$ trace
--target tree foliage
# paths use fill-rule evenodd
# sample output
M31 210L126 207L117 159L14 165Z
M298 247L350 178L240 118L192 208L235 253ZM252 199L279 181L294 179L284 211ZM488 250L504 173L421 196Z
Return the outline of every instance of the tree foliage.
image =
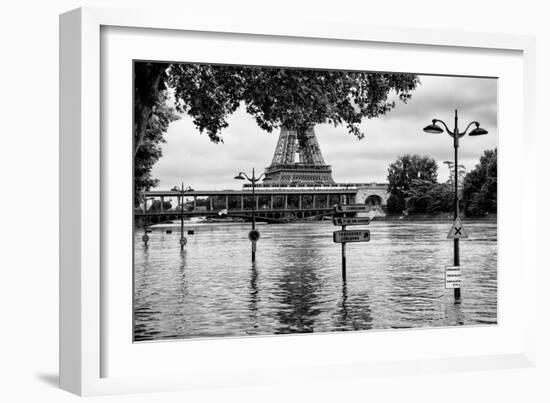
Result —
M401 214L406 208L406 202L405 198L404 193L396 191L398 192L391 193L387 201L387 209L389 213L394 214Z
M433 158L414 155L404 155L390 165L388 172L388 188L390 195L387 204L388 212L393 213L401 213L405 210L411 213L433 213L452 212L454 208L454 182L437 183L437 166ZM476 168L464 175L461 208L468 216L481 216L491 213L495 213L497 209L497 150L485 150Z
M435 160L431 157L417 155L405 154L389 165L387 178L388 182L388 189L390 193L397 191L408 191L414 180L428 181L433 183L437 183L437 172L438 168Z
M409 213L430 213L434 214L442 212L449 212L453 210L454 196L454 191L452 186L447 183L435 183L432 181L417 179L413 180L409 189L405 193L406 207Z
M404 209L409 207L407 201L413 194L409 193L414 183L417 187L424 186L428 183L435 184L437 181L437 165L434 159L430 157L417 155L405 154L389 165L387 178L388 182L388 191L390 194L388 201L388 211L391 213L401 213ZM417 191L415 202L419 209L423 202Z
M497 148L490 150L486 150L481 157L479 162L474 169L467 173L464 179L463 192L463 202L465 214L471 216L482 216L491 213L496 213L497 209Z
M161 210L167 211L171 209L172 205L170 201L164 201L162 204L162 210L161 208L161 201L159 200L153 200L151 204L150 203L147 209L148 212L160 212Z
M151 168L160 156L161 132L150 133L149 126L161 104L166 101L166 89L173 90L177 112L189 114L199 132L207 134L212 141L217 143L223 141L222 132L228 125L228 117L242 105L255 120L260 128L269 132L280 127L297 131L300 141L305 140L305 134L310 127L322 123L345 125L348 131L360 139L365 137L359 126L364 118L370 119L385 114L395 106L395 98L405 102L410 99L411 93L419 83L418 77L412 74L355 72L318 70L197 64L174 64L143 62L136 62L134 68L134 157L137 170L136 178L141 181L135 190L147 188L155 185L155 180L150 177ZM165 131L167 127L159 124L158 128Z
M163 98L163 94L166 89L165 82L168 76L166 72L168 65L164 63L136 62L134 65L134 157L136 157L137 152L144 144L147 126L152 116L154 108L159 105Z
M394 107L396 102L389 95L394 92L401 101L407 102L419 82L417 75L394 73L376 73L237 66L189 64L136 63L135 75L136 91L135 113L136 127L136 151L141 146L139 129L150 114L157 95L168 86L174 90L178 110L191 116L196 127L201 133L206 132L212 141L221 142L221 131L229 125L227 119L243 103L247 112L255 119L260 128L269 132L281 126L297 131L301 139L311 125L323 123L345 125L348 131L360 138L365 137L358 124L365 118L373 118L386 113ZM147 93L147 87L153 88Z
M139 204L139 193L154 187L158 184L158 180L152 177L151 172L154 164L159 160L162 155L161 144L165 142L164 135L170 123L181 118L175 112L174 108L168 105L167 100L167 94L165 90L159 94L156 105L151 110L151 115L147 122L143 137L141 141L142 145L138 149L134 159L134 185L135 197L134 198L136 205Z
M317 70L302 70L286 68L278 68L179 64L170 66L168 83L175 91L179 111L189 114L200 132L206 132L212 141L217 142L221 141L221 130L228 126L227 117L243 103L247 111L256 121L259 127L269 132L281 126L297 131L300 140L310 127L316 124L329 123L336 125L345 125L348 131L359 138L365 137L359 126L364 118L372 118L385 114L395 106L395 101L390 99L390 95L393 91L401 101L406 102L420 81L415 75L407 74L356 72Z

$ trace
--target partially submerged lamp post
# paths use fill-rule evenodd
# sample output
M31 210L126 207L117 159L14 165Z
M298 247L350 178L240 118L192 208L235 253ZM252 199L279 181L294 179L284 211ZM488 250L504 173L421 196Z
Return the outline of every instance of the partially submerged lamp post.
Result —
M249 234L249 238L251 242L252 250L252 262L256 261L255 260L256 248L256 242L259 238L259 232L255 228L255 210L256 205L255 188L255 183L263 177L265 177L265 173L263 173L257 177L255 175L255 171L253 167L252 172L252 177L249 177L245 172L241 172L233 178L239 180L247 180L252 183L252 229Z
M173 191L177 191L181 193L181 226L180 247L181 250L183 250L185 245L187 241L184 235L184 197L186 192L192 191L194 190L190 187L185 188L183 183L182 181L181 188L181 189L176 186L171 190Z
M458 125L458 119L457 110L455 110L454 127L453 131L450 130L444 122L438 119L433 119L432 124L425 127L423 131L427 133L440 134L446 131L448 135L453 138L454 156L454 220L458 219L459 213L458 186L458 157L459 139L465 135L475 136L484 135L488 133L485 129L478 127L481 125L476 121L471 121L463 132L459 132ZM459 238L454 238L454 266L460 266L459 247ZM461 292L459 288L454 288L454 295L455 299L460 299ZM468 131L473 124L475 128L469 132ZM438 122L444 126L445 130L438 125Z
M144 235L141 237L146 247L149 240L149 236L147 235L148 229L148 221L147 204L148 200L152 200L153 202L154 198L152 197L147 197L145 193L143 193L144 207Z

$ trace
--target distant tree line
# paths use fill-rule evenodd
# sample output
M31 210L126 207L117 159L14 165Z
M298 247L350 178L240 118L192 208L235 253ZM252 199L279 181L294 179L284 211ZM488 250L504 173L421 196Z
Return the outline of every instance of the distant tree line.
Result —
M390 194L387 203L388 212L394 214L413 213L425 213L434 214L454 211L454 180L452 175L446 183L437 183L437 174L438 168L434 159L428 156L406 154L391 163L388 169L388 190ZM462 185L460 182L459 200L460 211L467 216L483 216L497 211L497 149L485 151L474 169L465 174Z

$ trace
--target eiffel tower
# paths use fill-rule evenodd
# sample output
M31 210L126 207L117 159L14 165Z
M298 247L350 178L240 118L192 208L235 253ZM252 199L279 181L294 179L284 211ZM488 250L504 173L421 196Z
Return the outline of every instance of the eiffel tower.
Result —
M297 132L282 127L281 130L271 165L265 169L265 174L267 183L277 185L304 185L308 186L321 185L331 185L336 183L332 177L331 165L326 165L324 160L313 128L309 129L302 145L298 140Z

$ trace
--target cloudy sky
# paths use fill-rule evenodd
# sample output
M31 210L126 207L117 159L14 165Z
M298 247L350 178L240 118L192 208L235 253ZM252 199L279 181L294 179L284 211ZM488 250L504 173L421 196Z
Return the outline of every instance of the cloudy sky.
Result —
M396 108L383 117L364 121L361 125L366 138L358 140L348 133L344 127L334 127L330 125L318 125L315 129L326 163L332 166L333 177L336 182L386 182L388 165L399 156L408 153L432 156L438 162L440 182L446 180L449 173L442 161L453 160L452 139L447 135L426 134L421 130L435 118L439 118L452 128L455 108L459 110L459 129L464 130L467 123L477 119L490 135L475 137L462 137L459 150L459 162L469 170L475 167L483 150L497 147L497 79L429 76L420 76L421 84L414 92L411 100L406 104L398 102ZM163 145L163 156L153 169L153 176L160 180L159 189L169 189L183 181L195 189L225 189L238 188L243 184L232 178L240 171L251 172L253 166L259 174L271 163L279 132L268 133L261 130L242 107L229 119L229 126L223 133L224 143L216 144L210 142L208 136L199 134L188 116L183 115L181 120L172 123L166 134L167 143Z

